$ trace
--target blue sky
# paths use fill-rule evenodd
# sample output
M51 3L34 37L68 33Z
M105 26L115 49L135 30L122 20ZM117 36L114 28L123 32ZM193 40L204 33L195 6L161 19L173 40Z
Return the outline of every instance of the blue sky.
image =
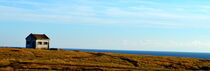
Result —
M25 47L25 37L31 33L43 33L48 35L51 39L51 47L62 48L73 48L96 49L107 49L130 50L160 51L169 51L192 52L210 52L210 9L209 0L169 0L105 0L0 0L0 33L2 33L0 36L0 46L16 46Z

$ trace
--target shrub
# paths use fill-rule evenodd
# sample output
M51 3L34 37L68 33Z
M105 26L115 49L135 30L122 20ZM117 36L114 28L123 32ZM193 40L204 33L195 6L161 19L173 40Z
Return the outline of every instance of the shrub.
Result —
M10 62L6 60L1 60L0 62L0 66L6 66L10 65Z

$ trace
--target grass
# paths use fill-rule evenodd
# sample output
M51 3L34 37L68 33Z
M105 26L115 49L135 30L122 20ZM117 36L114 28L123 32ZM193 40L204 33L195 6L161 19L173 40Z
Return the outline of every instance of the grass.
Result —
M108 70L117 71L130 71L135 70L133 71L139 70L137 71L146 70L173 70L177 71L194 70L208 70L210 71L210 60L206 59L187 58L181 57L177 57L157 56L144 55L124 54L110 53L90 52L78 51L58 50L46 50L36 49L16 48L5 48L1 47L0 50L0 71L9 71L13 70L18 71L28 71L37 71L35 70L49 71L66 70L81 71L85 70L90 71L104 71Z

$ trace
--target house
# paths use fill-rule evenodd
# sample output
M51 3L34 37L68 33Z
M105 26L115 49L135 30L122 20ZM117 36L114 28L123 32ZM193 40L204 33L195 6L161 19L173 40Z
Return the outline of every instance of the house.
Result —
M50 39L44 34L30 34L30 35L26 37L26 48L30 48L39 49L49 49L49 41Z

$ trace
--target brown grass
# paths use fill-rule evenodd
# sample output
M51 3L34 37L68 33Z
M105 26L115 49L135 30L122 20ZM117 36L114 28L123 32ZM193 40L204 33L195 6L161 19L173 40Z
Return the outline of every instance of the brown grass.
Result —
M70 71L68 70L79 71L85 70L94 71L101 71L108 70L120 71L125 70L123 71L138 70L162 70L173 70L177 71L194 70L210 70L210 60L204 59L189 58L179 57L156 56L126 54L108 53L90 52L78 51L58 50L46 50L36 49L16 48L0 48L0 71L10 71L14 70L19 71L25 70L32 71L40 70L45 71L50 71L55 70L53 71L61 70L65 70Z

